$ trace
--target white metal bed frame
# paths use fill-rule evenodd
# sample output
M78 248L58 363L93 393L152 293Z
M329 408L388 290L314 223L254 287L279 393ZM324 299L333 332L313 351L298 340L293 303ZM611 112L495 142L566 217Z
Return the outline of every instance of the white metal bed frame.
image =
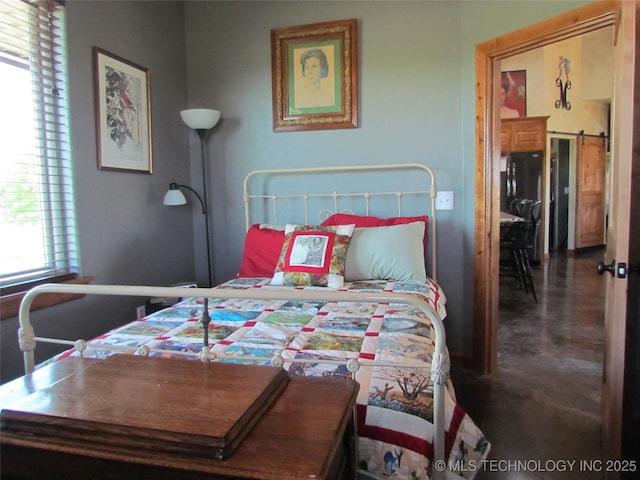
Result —
M340 197L357 195L364 197L368 215L368 199L374 196L396 196L398 200L398 215L401 211L401 200L404 195L422 194L430 196L429 229L429 242L432 247L430 277L436 280L436 237L435 204L436 188L434 172L423 164L396 164L398 165L353 166L289 169L259 170L252 171L245 177L243 192L247 230L250 225L249 203L253 200L260 199L272 202L275 213L277 199L296 197L305 201L305 219L308 213L306 200L314 195L334 198L334 211L338 212L338 201ZM433 383L434 418L433 425L434 462L445 462L445 385L449 377L450 363L444 326L441 318L427 302L409 294L397 293L364 293L314 289L310 290L281 290L255 289L243 290L223 288L195 288L188 291L188 296L227 300L232 299L247 299L374 303L389 302L410 305L423 311L429 319L435 334L435 345L431 363L431 379ZM335 173L379 170L412 170L426 173L430 177L429 190L414 192L377 192L345 193L277 195L254 195L249 192L249 181L257 175L287 175L295 173ZM20 347L23 352L25 370L27 374L35 371L34 352L37 342L52 343L72 346L81 353L87 346L84 340L73 341L41 337L36 337L30 319L30 308L35 298L42 293L68 293L88 295L110 295L156 297L183 297L186 291L182 288L167 287L107 285L45 284L34 288L25 295L20 307L19 318L20 326L18 334ZM385 363L360 359L353 359L346 363L346 368L351 371L356 379L359 368L369 366L393 366ZM265 362L280 366L284 364L283 359L277 355L271 358L247 357L247 360ZM203 348L200 360L209 361L225 357L213 355L208 348ZM104 348L133 353L132 349L110 346ZM146 346L134 353L146 356L151 352ZM433 471L435 478L443 478L448 472ZM327 363L344 364L340 361L322 361ZM401 366L423 368L417 365L406 364ZM171 351L172 356L181 353ZM287 359L286 363L298 361ZM243 360L235 355L234 360Z
M258 200L269 201L272 205L273 216L276 222L278 213L277 206L278 200L288 198L300 199L303 203L305 224L314 223L309 221L308 200L312 198L330 198L333 202L333 211L319 212L328 214L340 212L354 213L339 209L339 198L362 197L365 203L364 215L369 215L369 204L371 199L377 197L396 197L396 207L398 216L402 215L402 201L403 197L415 195L428 197L430 205L429 210L429 237L434 240L430 242L431 254L430 277L437 281L437 247L436 212L435 203L437 191L434 171L424 164L408 163L406 164L392 164L322 167L275 169L254 170L246 176L243 185L243 196L245 207L245 226L248 231L252 223L250 211L251 200ZM399 171L402 170L413 170L418 173L427 174L429 190L405 191L398 190L381 192L363 191L336 192L311 194L305 193L283 194L250 194L250 181L256 177L263 176L323 173L370 172L379 171Z

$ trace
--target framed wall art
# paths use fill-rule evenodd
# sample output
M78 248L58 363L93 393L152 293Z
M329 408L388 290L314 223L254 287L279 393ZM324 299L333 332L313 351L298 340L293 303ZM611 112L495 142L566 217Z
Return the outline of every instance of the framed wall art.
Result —
M148 69L144 68L94 46L96 123L97 133L98 168L102 170L113 170L152 173L151 123L150 106L150 82Z
M526 86L526 70L518 70L516 71L509 71L501 72L501 87L500 91L501 99L501 118L510 118L527 117Z
M357 128L358 122L357 19L344 20L277 29L271 30L273 117L273 131L278 132Z

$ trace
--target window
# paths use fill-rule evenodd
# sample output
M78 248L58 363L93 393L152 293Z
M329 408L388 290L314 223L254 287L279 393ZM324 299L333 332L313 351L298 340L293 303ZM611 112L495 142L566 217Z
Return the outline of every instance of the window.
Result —
M76 234L71 163L69 147L64 29L64 7L54 0L0 0L0 103L3 113L0 117L0 284L3 294L23 290L33 282L66 279L77 274L79 266Z

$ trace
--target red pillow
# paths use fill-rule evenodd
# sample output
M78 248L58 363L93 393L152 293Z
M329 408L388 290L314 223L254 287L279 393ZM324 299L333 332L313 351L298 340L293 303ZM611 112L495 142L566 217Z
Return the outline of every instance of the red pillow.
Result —
M322 226L329 226L355 224L356 228L361 227L371 227L388 226L406 224L421 221L425 223L424 244L426 247L428 236L428 216L426 215L409 217L393 217L384 219L372 216L363 216L341 213L335 213L321 223Z
M385 226L384 220L377 217L369 216L360 216L351 214L339 213L335 213L321 223L322 226L331 226L342 225L355 224L356 228L361 227L368 227Z
M246 235L242 261L238 277L272 277L279 259L285 237L284 231L265 228L260 228L260 224L252 225Z

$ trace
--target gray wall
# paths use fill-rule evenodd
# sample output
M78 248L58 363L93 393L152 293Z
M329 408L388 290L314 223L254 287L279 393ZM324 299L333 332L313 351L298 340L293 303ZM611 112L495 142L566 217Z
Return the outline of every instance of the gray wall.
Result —
M436 170L439 189L455 191L455 210L438 214L438 241L440 245L438 278L448 296L448 343L451 351L471 355L472 336L475 149L475 45L495 37L584 4L584 2L541 1L515 2L449 1L237 2L188 2L185 7L189 96L190 103L222 110L223 120L208 143L215 174L211 184L215 200L214 225L225 226L215 233L216 264L219 281L235 273L241 259L243 234L241 188L243 176L253 168L406 162L427 163ZM283 133L272 132L272 106L270 29L349 18L358 18L359 35L360 129Z
M187 105L184 11L183 2L101 2L67 1L69 96L78 228L81 251L82 274L95 276L95 284L120 284L164 285L194 278L193 219L187 207L164 208L161 201L170 181L189 182L189 132L177 113ZM97 170L92 46L99 47L150 70L153 156L153 175ZM54 325L67 324L69 318L82 318L82 324L72 329L68 338L88 338L135 318L135 307L145 299L129 298L89 297L33 313L37 334L52 333ZM22 359L17 344L17 318L1 321L1 353L2 383L22 373ZM37 361L45 358L53 349L38 345Z
M471 355L473 290L475 55L476 44L587 3L576 1L526 1L516 2L494 1L346 1L338 2L232 1L146 2L67 1L72 138L83 274L96 276L96 283L164 285L185 280L206 281L205 250L202 241L202 217L194 207L163 208L162 197L170 180L200 186L198 138L181 123L179 111L190 106L221 109L223 118L207 140L211 168L210 195L214 203L213 222L216 277L219 282L235 274L240 264L244 231L240 189L244 175L252 169L270 167L403 162L423 162L436 168L439 189L455 191L455 210L439 215L439 256L439 278L448 295L448 341L451 351ZM272 132L270 29L347 18L359 19L360 129L285 133ZM91 46L97 46L150 69L151 81L154 174L150 175L97 171ZM54 325L80 315L86 322L69 334L86 338L131 319L141 299L106 299L97 297L73 302L35 313L38 331L46 334ZM2 321L2 382L21 373L21 361L16 342L17 320ZM49 352L39 347L40 360Z

